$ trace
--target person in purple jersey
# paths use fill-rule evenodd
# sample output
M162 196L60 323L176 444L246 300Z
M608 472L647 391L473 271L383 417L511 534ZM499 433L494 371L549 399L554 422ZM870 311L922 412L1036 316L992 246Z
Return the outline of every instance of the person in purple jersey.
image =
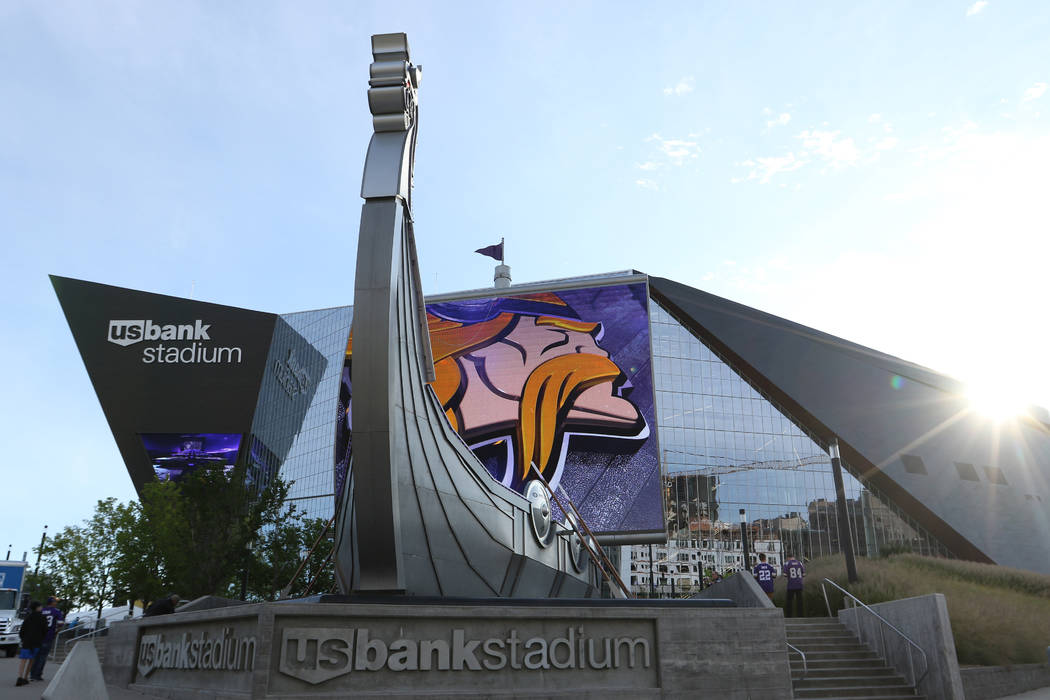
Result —
M797 608L796 612L799 617L804 616L802 593L805 570L802 563L789 553L783 567L783 572L787 580L787 592L785 606L785 617L792 617L793 604Z
M776 569L766 561L766 555L760 552L759 557L760 562L754 567L753 574L762 589L772 601L774 589L774 582L777 575Z
M47 604L41 611L48 623L48 629L40 649L33 662L30 672L30 681L42 681L44 667L46 663L48 654L55 640L57 634L64 622L65 614L56 607L58 599L52 596L47 599Z

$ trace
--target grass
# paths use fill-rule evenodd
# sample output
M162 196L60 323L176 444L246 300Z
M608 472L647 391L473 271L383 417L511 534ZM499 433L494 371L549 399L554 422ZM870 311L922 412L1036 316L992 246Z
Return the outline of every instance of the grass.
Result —
M848 587L853 595L869 604L934 593L945 594L959 662L964 665L1003 665L1046 662L1046 648L1050 643L1050 576L999 566L927 557L911 554L899 554L879 559L857 559L859 582ZM838 556L811 560L806 564L805 611L808 616L825 616L827 612L819 581L826 577L845 587L847 578L843 558ZM829 598L833 612L841 608L843 596L829 589ZM781 583L776 590L774 602L783 608L785 593Z

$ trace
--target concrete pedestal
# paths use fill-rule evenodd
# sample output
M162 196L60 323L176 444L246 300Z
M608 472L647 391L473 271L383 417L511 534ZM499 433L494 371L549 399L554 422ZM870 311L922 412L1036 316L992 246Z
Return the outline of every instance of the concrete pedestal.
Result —
M418 697L422 696L624 698L697 697L787 699L792 698L784 622L779 610L708 607L709 601L411 601L399 602L280 602L170 615L113 624L102 665L107 683L180 700L206 698Z

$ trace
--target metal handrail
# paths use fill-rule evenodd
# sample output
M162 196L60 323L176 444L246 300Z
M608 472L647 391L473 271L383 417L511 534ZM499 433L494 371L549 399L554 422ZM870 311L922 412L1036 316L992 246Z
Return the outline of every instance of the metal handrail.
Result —
M63 645L63 650L67 652L70 644L81 640L87 637L97 636L95 635L101 636L108 631L108 626L106 627L99 627L84 631L83 633L65 641Z
M803 671L801 677L797 680L801 681L805 679L808 672L808 668L807 659L805 654L802 650L788 642L787 645L790 649L796 652L801 656L803 663Z
M825 584L829 584L838 590L855 603L863 608L906 641L912 647L918 650L922 657L924 669L922 675L915 679L915 671L911 653L909 651L909 667L913 681L912 686L916 689L929 672L929 664L926 652L906 634L880 615L866 604L830 579L825 578L820 582L829 618L832 614ZM883 635L882 644L883 656L886 656L885 640Z
M538 480L561 511L566 515L566 519L579 539L582 547L586 550L598 570L604 576L612 591L614 585L618 587L618 591L627 599L634 597L630 590L624 583L606 556L581 515L566 493L566 500L577 519L573 520L567 517L569 512L562 504L556 493L535 463L531 461L530 468L537 475Z

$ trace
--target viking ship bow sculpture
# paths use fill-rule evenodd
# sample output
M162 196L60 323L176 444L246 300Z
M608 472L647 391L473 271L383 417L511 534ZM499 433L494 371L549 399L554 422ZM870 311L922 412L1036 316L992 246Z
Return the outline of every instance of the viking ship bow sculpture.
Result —
M335 564L342 593L456 597L590 597L596 595L597 570L588 552L597 550L592 540L585 544L575 529L555 522L546 483L530 482L524 497L495 481L449 423L431 386L434 371L414 241L411 196L418 115L417 92L422 69L411 64L405 34L373 35L368 97L374 128L366 158L361 194L363 198L355 281L352 366L352 460L337 503Z

